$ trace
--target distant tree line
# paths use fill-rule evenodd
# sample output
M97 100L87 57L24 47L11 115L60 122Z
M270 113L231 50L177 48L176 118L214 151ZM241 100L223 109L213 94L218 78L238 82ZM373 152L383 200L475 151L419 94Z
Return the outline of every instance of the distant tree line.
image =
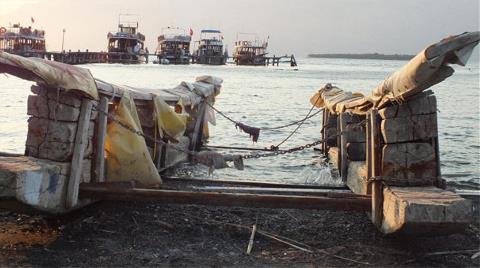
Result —
M338 53L340 54L309 54L308 57L313 58L333 58L354 59L364 59L385 60L408 60L412 59L415 55L393 54L392 55L386 54L373 53L353 54L345 53L347 54Z

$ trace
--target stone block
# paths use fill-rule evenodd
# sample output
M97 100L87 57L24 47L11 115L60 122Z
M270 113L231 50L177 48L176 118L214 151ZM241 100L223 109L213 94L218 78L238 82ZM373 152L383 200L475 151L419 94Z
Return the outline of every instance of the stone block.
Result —
M56 161L70 161L73 153L74 143L76 134L77 124L73 122L65 122L49 120L35 117L31 117L28 121L28 131L26 145L26 155ZM94 122L91 122L89 128L89 135L88 144L85 151L85 158L89 158L92 153L93 149L92 139L94 131Z
M54 120L75 122L78 121L80 110L81 109L55 102L51 100L47 100L47 97L31 95L28 97L27 114L32 116Z
M348 142L346 146L347 155L347 159L351 161L365 161L366 159L366 146L365 142L361 143L355 142Z
M335 169L338 169L338 161L339 151L338 147L330 147L328 150L328 154L329 162L333 165Z
M387 119L381 121L381 132L385 143L395 143L404 142L419 141L439 136L438 135L436 113L433 114L415 115L408 117L399 117Z
M436 97L433 95L420 94L416 97L411 99L404 103L400 104L396 104L384 108L379 110L378 113L381 117L383 119L410 117L414 115L421 115L432 114L437 112L437 108Z
M351 142L358 143L365 143L366 139L366 130L364 125L356 123L352 123L354 124L347 124L346 129L343 133L345 137L347 143Z
M57 94L57 89L47 89L34 85L30 90L39 96L31 96L36 98L28 99L28 114L45 118L54 119L55 115L57 120L64 121L77 121L81 106L82 100L82 96L72 91L59 90ZM91 120L95 120L97 115L96 111L92 109ZM48 104L49 110L45 112L47 102ZM98 105L98 101L94 101L94 106ZM40 114L38 116L34 113ZM65 117L65 120L61 119Z
M368 189L368 177L366 163L365 161L350 161L349 164L346 184L354 193L359 194L368 194L369 190Z
M70 162L73 155L74 143L62 143L56 142L46 141L36 146L26 144L26 155L43 159L62 162ZM84 154L84 158L90 158L93 152L93 143L91 139L89 139Z
M396 179L405 180L413 179L417 180L424 179L430 181L437 176L437 167L434 148L431 144L425 143L402 143L400 144L384 144L382 151L382 175L386 177L391 177Z
M470 201L462 198L457 194L437 188L433 187L388 187L384 189L383 215L384 213L383 222L381 228L382 232L388 234L396 233L415 234L446 234L454 232L461 231L468 226L472 219L472 205Z
M337 145L337 132L338 134L336 127L329 127L325 128L325 135L326 143L328 147L336 147Z
M81 96L73 92L67 92L64 90L59 90L52 88L46 88L35 85L34 84L31 88L32 93L39 95L66 105L72 106L80 109L82 101Z

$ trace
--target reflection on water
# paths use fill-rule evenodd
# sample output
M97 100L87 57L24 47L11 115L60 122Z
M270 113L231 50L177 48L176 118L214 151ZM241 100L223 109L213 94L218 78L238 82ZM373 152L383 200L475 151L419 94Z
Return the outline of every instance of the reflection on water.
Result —
M327 83L331 83L350 91L368 92L406 62L399 61L353 60L343 59L305 59L299 61L298 72L286 66L276 67L211 66L193 65L188 66L142 65L133 66L116 64L109 65L103 64L86 65L92 72L94 76L110 82L138 87L172 88L182 81L192 81L196 76L207 74L221 77L225 80L222 93L218 97L215 106L236 120L252 126L263 127L271 127L285 124L302 118L310 109L309 98L318 88ZM433 87L438 100L439 118L440 148L443 174L446 179L467 186L478 186L480 182L479 107L479 69L477 63L466 68L456 67L456 73L444 82ZM320 161L321 156L311 148L297 153L267 158L245 160L245 170L241 171L231 168L214 171L213 177L224 179L250 179L284 181L300 183L321 181L328 184L338 184L331 176L328 168ZM27 129L26 103L31 83L14 78L0 75L0 151L23 152ZM229 121L217 116L217 125L210 127L211 134L210 145L239 146L261 148L268 147L279 142L291 132L294 127L271 131L262 131L258 143L252 143L247 134L240 132ZM285 149L309 143L320 138L320 114L304 124L296 134L281 147ZM190 168L190 175L208 177L207 168ZM226 153L245 153L245 151L222 150Z

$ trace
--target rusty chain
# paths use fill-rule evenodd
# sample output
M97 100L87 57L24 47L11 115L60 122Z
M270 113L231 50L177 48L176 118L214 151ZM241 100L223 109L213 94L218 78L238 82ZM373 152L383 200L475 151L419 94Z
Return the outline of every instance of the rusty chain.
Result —
M144 138L145 139L155 143L163 145L168 146L173 149L190 155L195 155L196 152L179 148L179 147L168 143L162 140L157 139L145 134L141 131L136 129L131 126L120 120L114 115L99 109L96 105L92 105L92 109L105 115L109 119L116 123L122 127L135 134ZM321 140L314 141L315 142L300 146L291 148L286 150L277 150L270 153L251 154L241 155L243 159L261 158L286 154L292 153L304 150L320 144L325 141Z

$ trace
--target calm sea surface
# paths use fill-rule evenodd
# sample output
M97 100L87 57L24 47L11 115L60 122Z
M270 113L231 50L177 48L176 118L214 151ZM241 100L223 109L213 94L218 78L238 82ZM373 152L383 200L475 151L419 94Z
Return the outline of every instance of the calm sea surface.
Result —
M271 127L285 124L302 118L310 109L309 99L324 83L332 83L346 90L366 93L375 87L390 74L407 62L400 61L358 60L340 59L300 59L297 72L285 64L279 67L208 66L196 65L185 66L155 65L151 64L134 66L97 64L82 66L90 69L94 76L109 82L137 87L160 88L171 88L183 81L193 81L197 75L213 75L224 79L222 91L218 97L215 106L234 119L252 126L263 127ZM478 188L480 184L480 111L479 68L478 63L473 63L464 67L453 66L456 71L454 75L442 83L433 87L438 100L439 118L440 149L443 175L451 184L461 188ZM230 168L215 171L212 177L224 179L247 179L309 183L336 184L337 180L331 177L329 168L324 164L320 154L310 149L296 153L273 157L249 160L245 160L245 170L241 171ZM27 121L26 108L31 82L0 74L0 151L23 153L27 130ZM264 148L282 141L295 127L278 130L261 132L258 143L252 143L247 134L239 132L230 122L217 115L217 125L210 127L210 145L237 146ZM306 144L320 138L321 118L320 114L303 125L296 134L281 147L284 149ZM180 172L197 177L208 177L207 168L199 166L182 168ZM249 153L244 151L234 151L224 150L223 153Z

